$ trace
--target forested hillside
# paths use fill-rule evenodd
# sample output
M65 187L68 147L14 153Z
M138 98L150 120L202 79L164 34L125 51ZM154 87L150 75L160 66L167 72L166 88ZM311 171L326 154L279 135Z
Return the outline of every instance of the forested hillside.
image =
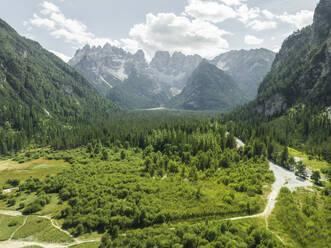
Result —
M7 24L0 19L0 140L0 153L6 153L10 151L17 151L29 143L33 141L40 144L46 144L51 139L50 134L52 128L52 135L56 135L55 127L58 128L62 125L70 125L74 123L86 123L90 120L100 119L108 116L114 110L118 108L114 105L100 96L81 75L53 54L44 49L36 42L24 38L19 35Z
M266 77L260 86L257 98L255 102L254 110L258 113L266 116L270 116L282 114L285 110L297 104L301 103L309 105L327 106L331 106L331 32L330 34L331 26L331 2L328 0L321 0L315 11L314 20L313 24L293 34L285 40L280 51L277 55L273 64L271 71Z
M251 136L272 137L281 144L292 146L331 161L331 117L330 113L331 99L331 66L330 62L331 54L331 19L331 2L327 0L321 0L315 11L313 24L293 34L285 40L279 53L277 54L271 70L260 86L257 99L227 115L226 120L233 120L241 127L237 134L244 139ZM255 133L254 129L260 131Z

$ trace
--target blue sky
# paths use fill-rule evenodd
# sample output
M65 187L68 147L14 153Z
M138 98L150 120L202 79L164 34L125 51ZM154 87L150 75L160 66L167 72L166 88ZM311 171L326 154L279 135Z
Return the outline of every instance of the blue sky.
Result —
M211 58L231 49L247 49L263 47L276 51L280 48L283 40L294 31L312 23L313 12L319 0L141 0L137 1L131 0L33 0L2 0L0 11L0 17L6 21L17 30L20 34L40 42L47 49L53 51L66 60L74 55L75 51L87 44L92 45L103 45L107 42L125 49L131 52L141 49L145 51L147 58L151 58L156 50L180 51L186 54L199 54L204 57Z

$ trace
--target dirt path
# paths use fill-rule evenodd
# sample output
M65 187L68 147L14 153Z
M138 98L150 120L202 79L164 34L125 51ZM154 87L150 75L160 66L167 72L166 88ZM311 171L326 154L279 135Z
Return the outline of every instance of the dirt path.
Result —
M0 210L0 215L15 216L13 217L18 216L22 216L22 213L18 211L4 210Z
M21 225L13 232L8 240L9 241L11 241L16 233L26 224L28 217L27 215L24 219L23 223L21 224L23 225Z
M56 221L50 217L52 216L35 216L37 217L47 219L49 220L52 226L60 231L73 238L74 240L72 243L68 244L62 244L46 243L30 241L17 240L13 240L13 238L18 231L25 225L29 216L26 216L22 224L11 234L10 238L6 241L0 241L0 247L3 248L19 248L27 246L40 246L46 248L68 248L74 245L77 245L87 243L99 242L100 240L101 239L89 240L82 240L72 237L72 236L68 231L64 230L54 222ZM15 216L22 216L22 213L17 211L1 210L0 211L0 215Z
M274 208L276 203L276 199L279 193L281 188L285 186L289 188L292 191L299 187L304 187L306 188L314 185L311 182L307 180L303 180L302 178L298 177L292 172L284 168L277 165L270 161L269 164L270 168L273 172L275 176L276 181L272 184L272 189L268 197L268 201L266 206L263 212L258 214L246 216L229 218L228 220L237 220L251 218L263 217L268 218Z
M6 241L0 242L0 247L3 248L21 248L29 246L39 246L45 248L68 248L68 246L66 245L55 244L47 243L42 243L30 241L23 241L9 240L11 241Z

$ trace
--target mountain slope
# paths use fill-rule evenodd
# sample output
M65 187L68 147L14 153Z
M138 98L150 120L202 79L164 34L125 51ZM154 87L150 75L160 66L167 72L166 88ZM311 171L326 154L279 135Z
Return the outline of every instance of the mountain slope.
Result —
M239 88L245 93L249 100L252 100L256 97L258 88L265 76L270 70L275 57L275 53L269 50L261 48L261 49L244 50L232 51L222 54L214 58L211 63L215 64L218 68L224 71L230 75L238 84Z
M132 73L129 78L120 84L108 90L106 97L125 109L145 109L149 108L158 107L168 101L168 95L157 86L154 81L147 77L136 73Z
M169 104L169 107L190 110L209 110L228 111L239 105L245 101L243 94L233 79L228 75L214 65L207 62L208 61L203 61L193 73L189 79L186 86L181 93L172 99Z
M331 106L331 37L330 33L331 23L331 0L321 0L317 7L315 12L313 25L305 28L295 33L285 40L280 51L276 57L271 70L260 86L257 99L254 104L255 111L265 116L270 116L282 114L285 110L294 105L299 103Z
M33 108L35 112L40 113L46 117L50 117L64 121L79 118L84 118L88 116L102 115L106 111L111 110L114 106L99 95L81 75L53 54L44 49L36 42L24 38L20 36L7 24L2 20L0 21L0 102L2 109L19 106L29 108Z

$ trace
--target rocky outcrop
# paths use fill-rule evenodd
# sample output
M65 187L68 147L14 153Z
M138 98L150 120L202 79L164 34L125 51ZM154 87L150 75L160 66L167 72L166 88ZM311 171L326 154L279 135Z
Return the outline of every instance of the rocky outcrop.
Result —
M313 31L313 35L315 40L325 40L328 36L330 32L331 26L331 0L320 0L320 1L316 8L314 16Z
M284 96L279 93L277 93L270 98L265 101L264 103L260 104L256 107L256 112L259 112L257 113L262 114L269 117L272 116L280 114L287 108L287 104L286 99Z
M263 80L266 75L270 70L275 57L275 53L269 50L265 49L253 49L251 50L244 50L232 51L219 55L210 62L214 64L220 69L231 75L233 79L237 82L239 87L246 95L250 101L256 97L258 88L260 84Z

